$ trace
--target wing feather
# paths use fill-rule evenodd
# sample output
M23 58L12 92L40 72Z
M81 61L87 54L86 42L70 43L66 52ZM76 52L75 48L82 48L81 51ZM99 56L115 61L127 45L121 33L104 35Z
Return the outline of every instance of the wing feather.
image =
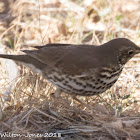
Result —
M97 46L85 45L78 45L63 44L51 45L50 47L50 45L42 47L41 48L37 47L39 49L37 50L28 50L30 51L24 50L24 52L36 59L43 63L61 71L64 73L70 74L73 75L87 75L87 70L89 75L93 73L89 73L90 69L93 69L90 71L95 71L94 69L100 68L100 67L102 64L100 53L97 51L100 49L94 49L98 47Z

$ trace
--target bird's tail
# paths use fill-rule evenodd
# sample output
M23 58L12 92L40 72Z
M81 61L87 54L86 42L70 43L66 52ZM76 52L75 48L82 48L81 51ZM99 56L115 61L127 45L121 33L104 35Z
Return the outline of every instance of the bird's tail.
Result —
M27 62L25 61L30 60L30 58L28 60L28 56L29 57L31 56L25 55L10 55L4 54L0 54L0 58L10 59L20 62ZM26 57L26 60L25 59Z
M38 70L40 70L45 69L43 68L47 66L38 60L34 58L27 54L23 55L14 55L0 54L0 58L11 59L15 61L19 62L24 65L28 67L33 70L33 71L38 72Z

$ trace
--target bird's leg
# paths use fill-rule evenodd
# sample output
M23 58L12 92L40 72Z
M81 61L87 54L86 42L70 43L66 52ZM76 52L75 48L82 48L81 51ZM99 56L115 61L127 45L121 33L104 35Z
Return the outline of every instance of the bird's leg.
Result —
M59 88L57 88L54 93L54 95L56 98L60 97L60 96L62 92L63 91ZM87 107L87 105L81 101L75 96L77 95L74 95L71 97L79 103Z
M88 105L84 103L75 96L77 95L73 95L72 98L76 101L90 110L92 110L92 108Z
M62 92L62 90L58 88L55 90L54 96L57 98L60 97L60 96Z

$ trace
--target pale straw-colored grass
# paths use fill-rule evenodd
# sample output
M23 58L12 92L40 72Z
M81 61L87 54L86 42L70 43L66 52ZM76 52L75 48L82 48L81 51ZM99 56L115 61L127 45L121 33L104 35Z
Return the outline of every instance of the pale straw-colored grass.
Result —
M63 93L60 97L56 97L53 95L55 88L41 76L32 72L28 69L20 65L19 66L21 75L17 77L15 85L12 89L10 101L5 101L2 106L3 115L0 124L0 133L29 134L59 133L62 137L52 138L53 139L96 139L106 140L133 139L138 140L140 137L140 80L140 55L137 55L127 63L117 83L109 90L99 96L87 97L76 97L83 103L80 103L75 100L70 95ZM63 43L76 43L101 44L111 39L118 37L125 37L130 39L140 46L140 14L139 10L140 4L139 0L117 0L107 1L97 0L82 1L56 0L24 0L8 1L9 9L4 13L7 1L2 0L0 3L3 9L1 13L6 15L6 18L0 18L0 39L4 46L6 46L6 50L12 54L19 54L19 49L33 49L28 46L42 45L48 43L54 43L58 42ZM8 82L7 70L0 66L0 91L1 94ZM21 138L17 137L14 139L36 139L33 137L23 137Z

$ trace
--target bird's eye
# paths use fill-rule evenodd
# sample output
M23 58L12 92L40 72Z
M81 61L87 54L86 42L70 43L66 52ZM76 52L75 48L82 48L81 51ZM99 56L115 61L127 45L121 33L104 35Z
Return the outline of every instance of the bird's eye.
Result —
M132 50L128 51L128 55L132 55L134 52L135 51Z

